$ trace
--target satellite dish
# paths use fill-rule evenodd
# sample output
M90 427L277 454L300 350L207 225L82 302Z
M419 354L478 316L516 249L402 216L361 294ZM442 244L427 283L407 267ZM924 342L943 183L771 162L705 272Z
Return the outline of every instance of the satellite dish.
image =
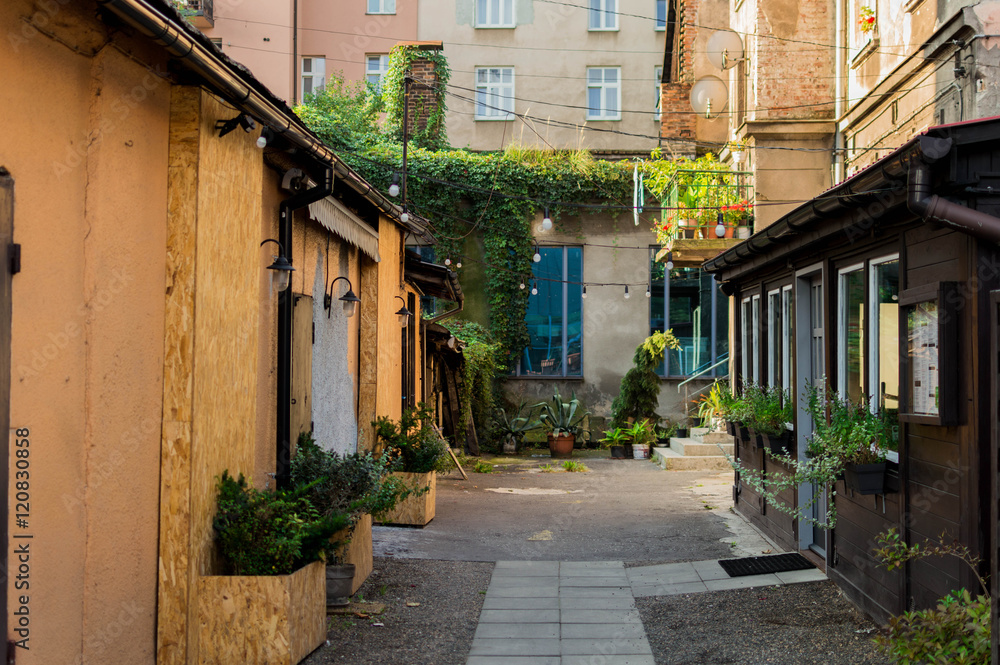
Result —
M706 54L711 64L721 70L729 69L744 59L744 50L742 41L738 34L730 30L718 30L711 37L708 42Z
M702 114L707 118L711 118L713 113L717 115L724 110L728 101L728 91L724 82L718 77L710 75L697 81L692 87L690 97L692 107L696 113Z

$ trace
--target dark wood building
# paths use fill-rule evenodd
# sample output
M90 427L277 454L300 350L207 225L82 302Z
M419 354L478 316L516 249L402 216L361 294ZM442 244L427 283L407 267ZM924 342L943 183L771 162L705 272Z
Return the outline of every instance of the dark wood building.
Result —
M996 598L998 464L997 460L998 344L1000 313L1000 149L1000 117L932 128L872 165L705 264L731 296L734 309L734 372L741 380L783 386L796 396L796 455L803 456L811 429L803 388L824 378L842 395L869 400L872 407L899 411L899 453L890 456L887 493L863 496L836 485L837 524L833 530L820 529L773 509L738 477L734 490L736 509L787 550L813 550L825 560L827 574L864 610L880 621L913 607L929 607L954 588L979 586L973 575L956 560L928 557L892 574L877 566L871 554L876 535L895 526L909 543L949 534L983 556L983 574L992 571ZM743 464L765 471L774 471L775 461L742 446L737 452ZM814 488L802 487L782 497L789 505L806 505Z

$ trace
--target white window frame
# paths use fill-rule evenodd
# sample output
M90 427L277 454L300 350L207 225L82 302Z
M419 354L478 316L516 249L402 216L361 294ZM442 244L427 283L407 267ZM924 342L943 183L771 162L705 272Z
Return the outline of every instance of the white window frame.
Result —
M776 387L780 385L781 378L780 373L782 367L779 363L783 360L782 347L783 340L781 300L781 289L777 288L767 292L767 333L766 337L767 347L767 374L766 379L769 387Z
M301 96L304 100L306 94L314 94L325 87L325 56L316 56L302 56L300 67L300 86ZM307 93L305 83L307 79L310 81L310 89ZM309 66L309 71L307 71L307 63ZM317 78L319 82L317 86L316 82Z
M654 120L658 122L661 120L662 114L662 110L661 106L662 102L662 77L663 69L662 65L654 66L654 75L656 92L655 105L655 111Z
M847 266L838 270L837 285L837 322L835 343L837 352L837 392L842 399L846 399L847 395L846 375L847 371L847 351L845 347L847 322L848 313L845 295L845 279L847 274L860 271L864 278L865 263L861 262ZM863 338L861 341L862 345L867 344L863 324L861 332ZM863 377L866 370L863 366L860 371Z
M373 85L377 91L381 91L381 87L384 77L388 70L389 58L388 54L366 54L365 59L365 77L368 84ZM377 58L378 66L376 69L372 69L371 64ZM378 78L375 84L368 78L372 76L377 76Z
M760 335L761 297L759 294L751 296L752 318L752 348L753 352L752 365L752 376L754 383L759 385L761 377L760 369Z
M782 340L782 370L781 383L782 389L786 391L794 398L794 392L792 388L792 352L793 330L792 312L793 294L793 288L790 284L783 287L781 296Z
M495 67L476 67L474 72L476 88L474 106L474 120L479 121L509 121L515 119L514 111L515 99L515 68L511 66L497 66ZM501 81L488 81L484 83L480 83L481 72L486 72L488 78L494 70L500 73ZM510 83L505 83L501 80L505 72L510 72ZM480 93L485 94L485 99L480 103ZM505 102L509 103L509 107L504 106ZM485 109L481 112L481 106Z
M616 66L610 67L587 67L587 109L586 116L587 120L609 120L614 121L621 120L621 68ZM593 110L590 105L590 93L591 89L599 89L601 101L597 114L593 114ZM613 90L615 97L615 114L608 114L608 93ZM616 71L616 81L610 86L606 80L608 70ZM591 83L591 72L601 71L601 83Z
M748 351L751 345L751 332L749 327L752 316L748 316L747 310L751 305L751 301L750 297L744 297L740 303L741 343L741 379L744 383L752 378L750 374L750 358Z
M396 14L396 0L368 0L366 5L367 9L366 14L388 14L392 15Z
M876 279L875 279L877 267L886 263L899 262L899 254L897 253L871 259L868 263L868 289L867 293L869 324L870 331L867 336L868 352L866 359L869 365L865 370L867 374L871 394L869 398L871 412L876 413L879 407L878 401L879 397L878 392L880 361L879 355L880 347L880 317ZM889 461L899 462L898 451L887 451L885 453Z
M589 0L588 21L588 31L618 31L618 4L620 0Z
M659 31L665 31L668 13L667 0L654 0L654 30ZM663 7L663 23L661 26L659 22L658 10L661 6Z
M476 28L514 28L516 25L516 5L515 0L476 0ZM497 20L494 23L491 19L494 7L496 7Z

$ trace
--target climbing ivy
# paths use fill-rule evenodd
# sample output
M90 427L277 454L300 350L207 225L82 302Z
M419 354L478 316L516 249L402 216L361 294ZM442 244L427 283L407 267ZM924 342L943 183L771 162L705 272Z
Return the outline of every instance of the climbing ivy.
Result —
M430 149L440 149L448 147L445 127L446 99L445 90L450 78L450 71L446 59L440 51L432 50L423 50L413 45L400 45L393 48L390 52L388 68L382 80L382 98L386 115L386 130L396 141L402 141L403 133L404 98L404 80L415 60L429 60L434 64L437 81L434 91L434 104L430 110L425 128L415 133L410 137L414 145ZM420 117L426 110L419 106L408 110L411 117ZM423 85L420 81L410 83L411 88Z

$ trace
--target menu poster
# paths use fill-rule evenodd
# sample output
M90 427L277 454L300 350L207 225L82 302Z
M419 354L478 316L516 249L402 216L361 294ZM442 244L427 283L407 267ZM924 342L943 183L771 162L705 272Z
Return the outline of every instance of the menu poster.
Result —
M910 412L916 415L938 416L940 411L939 396L940 385L939 380L939 344L938 305L937 301L925 301L914 305L908 312L908 349L910 373L910 389L911 393Z

